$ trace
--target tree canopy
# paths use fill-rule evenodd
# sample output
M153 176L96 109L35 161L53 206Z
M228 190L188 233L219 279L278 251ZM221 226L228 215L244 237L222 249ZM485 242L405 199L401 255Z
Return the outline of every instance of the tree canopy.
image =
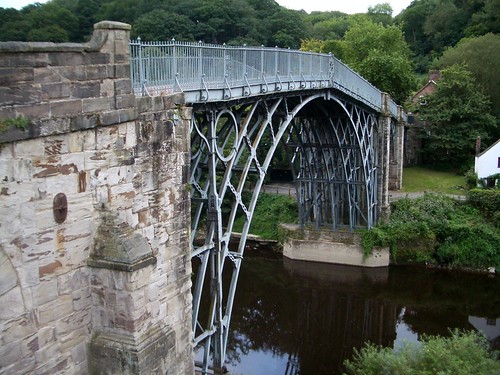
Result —
M488 145L499 131L494 117L490 111L491 105L486 95L479 89L471 73L462 65L453 65L442 71L442 77L437 86L436 92L426 98L426 104L418 108L419 118L427 123L424 129L424 160L430 164L459 168L470 164L473 159L476 138L481 137Z
M439 60L438 65L441 68L445 68L455 64L464 64L471 73L482 90L491 98L493 111L497 116L500 115L500 84L499 80L495 78L500 70L500 34L489 33L478 37L464 38L454 47L447 49Z
M409 95L415 85L415 81L411 59L410 51L400 28L394 25L386 26L372 22L368 18L360 17L354 22L345 34L341 47L343 60L379 89L389 93L396 101L403 102Z
M484 100L491 98L493 114L500 118L500 89L497 77L499 69L500 0L413 0L410 5L394 18L390 3L383 2L369 6L365 13L352 15L336 11L307 13L283 8L274 0L50 0L43 4L37 3L26 6L20 10L0 8L0 41L29 41L84 42L91 37L93 24L101 20L126 22L132 25L131 38L140 37L144 40L179 40L238 45L244 44L286 47L326 53L331 52L380 89L388 93L401 104L416 87L414 76L426 74L430 68L446 69L457 63L464 64L470 73L467 80ZM482 127L472 118L468 126L458 131L468 132L467 144ZM452 98L454 92L443 88L437 97L451 105L459 103ZM443 123L442 116L452 113L443 109L443 113L436 112L435 123ZM491 112L480 99L476 105L487 114ZM454 110L470 113L465 101L465 107ZM500 136L498 130L488 133L490 137Z

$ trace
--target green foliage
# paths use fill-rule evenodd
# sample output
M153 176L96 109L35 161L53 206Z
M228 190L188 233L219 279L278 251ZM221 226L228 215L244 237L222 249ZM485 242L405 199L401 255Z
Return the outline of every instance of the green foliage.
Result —
M484 212L487 217L493 218L496 213L500 212L500 190L496 189L473 189L468 192L467 196L467 200L469 204L478 209L482 212ZM498 224L497 227L500 227Z
M393 10L390 4L386 2L384 3L380 3L373 6L369 6L367 14L371 21L385 25L393 24L393 20L392 16Z
M30 123L29 119L23 116L19 116L15 118L11 118L0 120L0 132L3 132L7 130L11 127L15 127L22 130L26 130L28 127Z
M303 39L301 42L300 50L304 51L313 52L323 52L324 48L324 43L326 43L322 40L316 39L309 38L311 39Z
M465 36L478 36L490 33L498 33L500 26L499 18L500 10L500 0L474 0L464 1L442 0L419 0L412 3L396 17L396 22L402 26L405 37L414 55L414 60L419 72L427 72L432 61L436 58L448 47L453 47Z
M295 200L289 196L274 194L261 193L256 205L250 228L249 233L257 235L263 238L277 240L278 238L278 227L280 223L296 223L298 220L298 209ZM235 219L234 230L239 232L243 226L244 220L242 217Z
M344 61L382 91L388 92L396 101L400 102L406 99L416 83L410 57L410 51L399 26L385 26L375 23L364 17L359 17L354 19L343 40L342 53Z
M405 343L402 347L395 350L388 348L384 348L369 344L360 350L356 351L353 359L344 363L348 374L357 375L402 374L409 375L430 375L439 374L468 375L472 374L479 375L490 375L497 374L500 370L500 363L497 359L497 353L488 351L488 342L484 336L474 331L465 332L454 330L450 337L430 336L424 336L420 344Z
M457 168L472 163L475 151L475 143L478 136L488 141L497 130L497 125L495 119L490 112L490 103L487 98L476 85L471 73L464 66L454 65L442 71L442 78L437 86L435 93L427 97L427 104L420 107L419 112L419 118L427 123L422 135L424 140L423 154L426 162L433 165L445 165L449 168Z
M470 168L465 174L465 187L469 190L474 189L477 187L478 183L478 177L473 168Z
M472 14L471 20L468 26L465 31L467 36L473 36L484 35L491 32L496 34L500 33L500 0L486 0L483 2L484 6L480 10Z
M464 14L464 9L456 6L452 0L435 2L432 7L432 11L427 15L423 26L423 30L425 35L431 42L433 53L441 53L446 46L455 45L464 35L463 31L467 20Z
M433 194L426 194L422 197L414 199L403 199L394 203L392 213L388 222L379 225L363 234L362 243L365 252L370 252L373 246L390 246L392 258L399 262L403 261L435 263L453 267L466 267L485 268L491 266L500 267L500 231L483 217L475 207L443 195Z
M192 22L187 17L173 13L168 12L164 10L154 10L139 17L134 24L134 36L140 36L142 40L148 41L161 40L170 40L174 35L177 39L184 40L191 40L195 37L190 33L193 26Z
M500 70L500 34L487 33L488 34L477 37L463 39L454 47L446 49L438 62L440 69L449 67L455 64L464 64L471 73L475 79L477 84L483 89L484 93L490 97L492 102L492 107L498 117L500 114L500 85L498 85L498 81L491 78L497 75Z
M327 18L319 22L313 23L312 28L310 35L312 38L324 40L340 40L345 34L349 27L349 16L344 14L340 14L331 18ZM304 19L307 23L308 18Z

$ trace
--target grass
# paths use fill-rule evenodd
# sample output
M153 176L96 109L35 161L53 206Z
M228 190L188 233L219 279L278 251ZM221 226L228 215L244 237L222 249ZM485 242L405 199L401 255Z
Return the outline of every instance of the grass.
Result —
M448 172L438 171L421 167L409 167L403 169L403 187L402 192L407 192L407 193L424 191L447 194L463 194L463 188L465 185L465 181L464 176L457 175L453 172Z
M298 208L295 200L289 196L276 194L261 193L258 199L250 228L249 233L260 236L261 238L274 240L278 240L278 227L280 223L296 223L298 220ZM241 231L244 223L243 217L238 217L234 224L234 231Z

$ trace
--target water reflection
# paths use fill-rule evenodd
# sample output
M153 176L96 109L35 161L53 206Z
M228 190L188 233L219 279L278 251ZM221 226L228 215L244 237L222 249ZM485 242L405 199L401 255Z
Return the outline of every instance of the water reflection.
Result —
M231 374L257 375L262 374L341 374L343 361L352 356L353 349L361 347L366 341L391 347L400 345L403 340L415 341L423 334L447 334L449 328L483 329L479 317L489 317L490 327L493 320L498 326L500 315L500 284L497 279L485 276L444 272L407 267L397 267L370 269L277 259L247 257L242 268L231 323L231 336L228 343L227 356L227 366ZM499 338L497 330L488 335L492 345L498 348Z

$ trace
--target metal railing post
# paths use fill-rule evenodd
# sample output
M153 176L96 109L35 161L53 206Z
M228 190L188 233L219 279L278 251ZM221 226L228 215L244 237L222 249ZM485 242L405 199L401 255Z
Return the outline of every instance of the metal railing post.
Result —
M264 45L261 45L261 77L264 78L264 72L265 74L264 69Z
M278 56L279 52L278 50L278 46L275 46L275 76L278 76L279 72L278 61Z
M288 74L288 76L291 76L291 55L290 48L288 48L287 55Z
M138 45L138 49L139 69L139 77L141 89L141 95L144 96L146 91L145 86L144 70L143 66L142 51L141 39L139 36L137 39Z
M199 52L198 55L198 76L200 82L203 76L203 52L202 43L200 40L197 47Z
M223 47L223 77L226 78L227 78L227 69L226 52L226 45L224 42Z
M243 69L242 73L242 77L246 77L247 73L247 50L246 45L245 43L243 50L243 54L242 69Z
M176 43L174 38L173 37L171 41L172 43L172 60L173 58L172 65L172 81L174 85L174 87L176 82L177 68L177 52Z

